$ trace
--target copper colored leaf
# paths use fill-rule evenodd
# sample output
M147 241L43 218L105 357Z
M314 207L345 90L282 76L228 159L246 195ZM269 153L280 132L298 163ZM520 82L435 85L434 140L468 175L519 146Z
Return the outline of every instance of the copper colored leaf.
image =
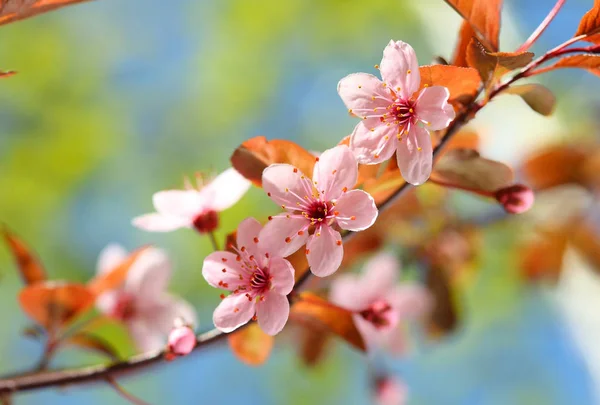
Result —
M331 335L323 325L318 325L307 325L301 329L299 337L300 340L299 345L299 355L305 365L309 367L313 367L320 363L321 360L325 357L326 353L327 345L331 339Z
M421 76L421 88L428 86L442 86L447 87L450 93L450 100L456 99L462 96L474 96L476 93L481 83L481 80L476 69L464 67L460 67L448 65L432 65L428 66L421 66L419 69Z
M76 346L83 349L98 353L103 355L114 361L119 361L119 356L117 351L109 342L98 336L82 332L80 332L64 340L63 343L67 345Z
M468 67L466 56L466 52L470 42L472 38L476 35L470 23L465 20L461 25L459 32L457 43L455 48L452 60L452 65L464 67Z
M583 54L579 55L568 56L561 59L549 68L552 69L567 68L578 68L586 70L591 73L597 76L600 76L600 55Z
M572 230L569 240L573 245L589 262L597 273L600 273L600 239L596 231L589 225L583 222Z
M600 30L600 0L594 0L594 4L592 8L585 14L581 20L577 31L574 36L587 35L597 34ZM594 42L598 42L600 36L594 36L593 38L585 39Z
M577 183L580 179L580 170L588 155L588 151L582 148L576 148L572 146L562 145L558 145L546 149L537 153L527 160L522 167L522 171L527 182L536 190L541 190L569 183Z
M19 303L28 316L37 322L47 330L54 330L68 323L76 317L91 307L95 301L95 297L92 293L85 285L65 282L41 282L24 287L19 294Z
M534 54L530 52L509 53L503 52L488 52L482 44L474 37L468 47L466 56L469 65L477 69L483 82L489 85L492 84L503 75L513 70L526 66L532 61Z
M294 142L286 140L273 140L269 141L263 136L258 136L248 140L243 143L235 150L230 159L234 168L246 178L251 181L257 186L262 187L262 173L265 168L274 163L286 163L295 166L308 176L312 176L312 172L315 161L315 156Z
M458 12L465 20L469 22L473 29L483 41L491 52L499 50L499 36L502 4L503 0L445 0L448 4Z
M31 17L57 9L66 6L84 2L90 0L5 0L1 2L0 9L0 25L9 23Z
M317 322L325 327L331 332L337 335L356 348L363 351L367 349L362 337L356 328L350 311L334 305L319 296L309 293L302 293L298 301L293 304L291 311L292 317L297 320L311 323Z
M556 99L553 93L549 89L542 85L538 84L526 84L522 85L514 85L505 90L506 93L520 96L530 107L532 109L542 115L547 116L552 114L554 110Z
M526 280L531 281L547 280L554 282L558 281L562 267L562 263L567 243L566 233L560 232L553 232L547 234L542 238L534 240L525 244L520 250L520 265L521 273Z
M144 247L137 249L131 253L121 262L117 266L110 270L97 276L88 283L89 290L97 296L109 290L115 289L123 283L126 277L128 272L137 259L145 252L148 247Z
M455 149L449 151L441 157L434 167L431 177L432 181L449 187L463 189L470 191L475 191L492 192L512 184L514 178L513 171L503 163L483 158L476 151L467 149Z
M269 335L262 331L257 323L252 323L245 327L228 335L228 342L231 349L238 359L249 365L256 366L263 364L269 358L274 342L274 337Z
M13 234L6 228L4 228L3 232L5 240L15 260L24 283L28 285L44 281L46 278L45 270L34 254L27 245Z
M434 305L431 311L428 323L428 331L432 336L437 337L443 336L453 331L456 327L458 323L458 315L451 288L448 277L442 268L438 267L433 267L428 270L426 282L429 290L433 298Z
M478 133L472 130L468 129L460 129L451 139L448 144L446 149L442 153L442 154L446 151L457 149L467 149L478 150L480 147L480 137Z
M0 78L4 78L12 76L16 74L18 72L12 71L0 71Z
M295 269L295 280L297 281L303 277L309 270L308 262L306 256L305 249L300 249L286 258Z

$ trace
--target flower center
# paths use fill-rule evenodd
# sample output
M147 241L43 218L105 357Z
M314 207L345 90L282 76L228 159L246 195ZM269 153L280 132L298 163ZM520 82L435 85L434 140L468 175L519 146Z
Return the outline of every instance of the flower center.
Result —
M390 328L396 325L398 320L397 313L386 300L377 300L366 309L360 312L359 315L379 329Z
M252 290L258 294L261 294L269 290L271 286L271 278L267 269L257 268L252 274L250 278L250 286Z
M382 117L382 122L389 118L393 123L399 126L399 137L405 132L409 132L410 126L415 124L416 120L414 105L415 103L409 100L405 100L397 98L394 103L387 107L389 111L386 118Z
M303 212L304 216L312 222L313 224L322 222L326 220L330 216L330 212L333 206L330 202L315 200L310 205L307 211Z
M123 321L129 320L135 315L136 311L135 312L134 298L129 294L121 293L117 299L117 301L110 314L110 316L116 319Z
M218 226L219 220L218 213L213 210L204 212L199 215L194 219L193 224L194 228L200 233L206 233L214 231Z

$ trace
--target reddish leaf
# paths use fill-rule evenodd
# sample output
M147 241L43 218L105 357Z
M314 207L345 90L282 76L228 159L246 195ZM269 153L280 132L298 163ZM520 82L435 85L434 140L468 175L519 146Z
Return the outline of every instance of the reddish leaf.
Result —
M441 153L455 149L467 149L478 150L480 147L480 137L478 133L472 130L468 129L462 129L452 137L448 144L446 149Z
M520 267L522 276L528 281L548 280L554 282L558 281L561 271L563 258L567 244L566 234L562 232L553 232L547 234L542 238L531 241L524 245L520 250Z
M502 0L445 0L448 4L456 10L465 20L469 22L473 29L479 36L481 40L485 43L489 51L497 51L499 48L499 36L502 4Z
M342 338L359 350L366 351L366 347L362 337L356 328L350 311L334 305L316 295L309 293L302 293L298 301L292 305L291 314L295 320L307 322L317 322L325 327L331 332Z
M476 36L470 23L465 20L461 25L456 46L454 52L452 61L452 65L464 67L468 67L466 56L467 49L470 43L472 38Z
M522 168L527 183L537 190L541 190L569 183L579 183L581 180L581 169L587 158L589 150L585 148L577 148L566 145L557 145L544 150L534 155L525 162Z
M274 344L274 337L269 335L262 331L257 323L252 323L245 327L228 335L228 342L231 349L238 359L249 365L256 366L263 364L269 357Z
M65 282L40 282L23 288L19 295L19 301L22 308L30 317L46 329L52 331L68 323L76 317L91 307L95 301L95 296L85 285Z
M427 273L426 283L433 297L434 304L428 322L428 333L434 337L438 337L443 336L453 331L456 327L458 323L458 314L452 293L448 277L442 268L438 267L431 267Z
M578 251L585 256L585 257L593 266L594 270L598 273L600 273L600 239L596 231L589 225L582 221L578 226L573 228L569 236L570 236L569 240Z
M285 140L273 140L269 141L263 136L258 136L248 140L243 143L235 150L230 159L234 168L245 177L257 186L262 187L262 173L265 168L274 163L286 163L297 167L305 174L311 177L316 157L294 142Z
M441 157L434 167L431 177L432 182L438 183L445 186L473 191L492 192L510 185L513 181L514 177L512 169L500 162L490 160L480 157L479 153L473 150L463 149L456 149L449 151Z
M118 361L120 358L116 349L107 341L98 336L82 332L80 332L62 341L66 345L76 346L83 349L98 353L103 355L114 361Z
M542 115L547 116L552 114L554 110L556 99L553 93L543 85L531 83L532 84L516 85L511 86L503 92L520 96L530 107L532 109Z
M14 71L0 71L0 78L4 78L12 76L16 74L18 72Z
M88 283L88 287L91 292L97 296L105 292L116 288L123 283L129 270L142 253L145 252L148 246L137 249L131 253L124 260L111 270L97 276Z
M450 93L450 99L451 101L463 96L474 96L480 86L481 80L476 69L470 68L447 65L432 65L430 66L421 66L419 69L421 76L421 88L428 86L433 86L437 85L447 87Z
M84 2L89 0L3 0L0 6L0 25L9 23L31 17L66 6Z
M5 240L13 255L24 283L27 285L37 283L46 280L46 276L44 268L26 244L19 239L6 228L4 228L3 232Z
M577 31L574 36L587 35L597 34L600 30L600 0L594 0L594 4L592 8L585 14L581 20ZM600 39L600 36L594 35L593 37L587 38L585 40L596 43L598 43Z
M302 248L297 251L286 258L292 265L295 270L295 280L297 281L303 277L305 273L309 271L309 267L308 262L306 256L305 249Z
M299 332L299 343L298 345L300 357L305 365L309 367L313 367L320 363L326 354L327 345L331 339L331 335L324 326L315 324L311 325L306 324Z
M530 52L509 53L503 52L488 52L482 44L474 37L469 45L466 56L469 66L475 67L478 71L482 80L488 87L505 74L511 71L525 66L532 61L534 54Z
M586 70L591 73L597 76L600 76L600 55L583 54L579 55L568 56L561 59L557 62L549 67L548 70L552 70L562 68L578 68Z

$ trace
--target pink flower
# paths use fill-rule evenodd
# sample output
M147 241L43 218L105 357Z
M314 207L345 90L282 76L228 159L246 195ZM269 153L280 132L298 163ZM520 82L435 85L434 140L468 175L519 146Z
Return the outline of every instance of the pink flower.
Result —
M156 248L148 248L131 267L124 283L120 288L107 292L99 296L96 302L97 308L103 313L125 323L133 340L141 351L149 351L162 348L171 330L176 319L181 318L187 323L196 324L196 315L194 310L188 303L165 292L171 273L171 265L165 252ZM101 253L98 260L97 271L100 274L111 270L127 257L127 253L121 246L113 244L106 247Z
M296 251L306 243L306 255L312 271L315 275L322 277L332 274L339 268L343 255L342 239L338 228L354 231L364 230L372 225L376 219L378 211L373 198L367 193L361 190L352 190L357 181L358 166L355 158L347 146L337 146L324 152L317 160L313 173L312 181L296 167L286 164L273 164L263 171L262 181L263 187L269 197L288 212L271 217L261 233L260 237L266 245L282 252L282 256L287 256Z
M432 145L428 130L440 130L446 128L455 116L454 108L448 103L449 93L447 88L440 86L427 87L417 94L421 81L418 62L413 47L401 41L390 41L384 52L380 67L383 82L373 75L362 73L348 75L338 83L338 93L351 113L363 119L355 128L350 140L350 147L360 163L375 164L390 159L395 151L402 175L407 182L417 185L424 183L429 177L432 169Z
M344 274L333 281L330 292L330 299L332 303L354 312L353 319L367 346L369 351L379 348L386 348L397 354L402 353L406 346L402 331L402 321L415 318L424 315L430 308L430 299L426 290L418 285L404 284L398 285L399 264L395 257L386 253L380 253L369 261L366 265L364 275Z
M205 186L198 190L191 188L184 190L170 190L157 192L153 196L153 203L157 212L140 216L133 219L133 225L143 230L155 232L167 232L182 228L193 228L202 233L210 232L218 227L218 213L230 207L240 200L248 189L251 183L232 168L226 170Z
M225 289L232 292L229 296L221 295L222 301L213 313L213 322L218 329L224 332L230 332L253 319L257 320L262 330L269 335L275 335L282 330L287 321L290 309L287 297L294 285L294 267L268 245L259 240L259 234L262 228L261 224L253 218L248 218L240 223L237 232L237 254L225 251L214 252L205 258L202 271L203 276L212 287Z
M168 352L178 356L184 356L190 353L194 348L196 344L196 336L193 330L189 326L185 325L181 325L174 328L170 333L168 339Z
M405 384L401 380L390 377L385 377L380 379L376 382L375 401L376 405L402 405L406 403L408 395L408 390Z
M517 184L495 191L495 197L502 205L506 212L513 214L518 214L526 212L533 206L535 198L533 191L525 185L520 184Z

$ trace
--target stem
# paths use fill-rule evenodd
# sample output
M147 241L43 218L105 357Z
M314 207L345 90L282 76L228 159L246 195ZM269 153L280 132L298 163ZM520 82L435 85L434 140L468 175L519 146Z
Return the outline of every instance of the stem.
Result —
M108 377L106 380L113 389L122 397L131 403L135 405L149 405L148 403L136 397L127 391L118 384L114 379L115 378Z
M209 236L214 251L219 251L219 244L216 238L216 236L214 232L212 231L208 233L208 237Z
M539 37L543 33L550 23L555 17L564 4L566 0L558 0L557 2L546 17L540 24L537 28L530 36L515 52L524 52L528 50L531 46Z

